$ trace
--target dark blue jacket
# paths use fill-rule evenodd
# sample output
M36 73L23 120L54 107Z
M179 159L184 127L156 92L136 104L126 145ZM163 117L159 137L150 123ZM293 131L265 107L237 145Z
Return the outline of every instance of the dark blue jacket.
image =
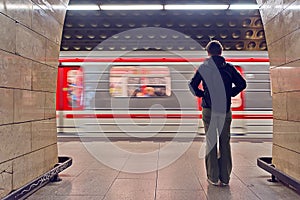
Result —
M236 69L232 64L226 63L224 57L220 56L212 56L203 62L204 63L199 67L194 76L191 80L189 84L190 89L193 94L198 97L202 97L202 107L206 108L210 108L214 111L223 113L229 111L231 106L231 97L233 97L240 93L242 90L246 88L246 81ZM201 82L203 82L203 90L198 88Z

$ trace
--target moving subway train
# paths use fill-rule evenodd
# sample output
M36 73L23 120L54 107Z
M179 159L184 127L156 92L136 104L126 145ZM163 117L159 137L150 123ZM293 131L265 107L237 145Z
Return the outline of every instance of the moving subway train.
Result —
M188 83L195 71L207 56L204 52L168 52L158 51L106 52L101 52L93 55L83 52L63 52L60 56L60 64L58 70L57 95L57 129L60 136L101 137L139 137L143 138L162 137L174 137L180 133L180 137L202 137L204 130L201 118L201 108L199 104L201 100L191 94L188 87ZM225 52L223 54L227 61L233 64L247 80L247 89L232 100L233 119L231 132L233 137L258 138L272 138L272 105L269 74L269 63L267 52L241 52Z

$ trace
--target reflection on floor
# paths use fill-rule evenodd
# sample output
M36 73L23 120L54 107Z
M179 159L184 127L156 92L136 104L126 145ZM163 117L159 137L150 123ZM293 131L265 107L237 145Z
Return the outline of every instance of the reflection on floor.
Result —
M204 151L205 147L201 141L187 142L177 142L173 141L157 142L146 141L142 142L118 141L111 142L97 141L69 141L58 143L60 156L66 155L73 158L73 165L59 175L63 181L55 183L51 183L42 188L28 198L31 200L41 199L50 200L70 199L81 200L96 200L103 199L120 200L127 199L138 200L142 199L149 200L159 199L164 200L169 200L220 199L245 199L249 200L256 199L299 199L299 195L289 188L279 183L272 183L267 181L271 175L256 166L256 158L263 156L271 156L272 142L262 142L256 143L244 141L238 142L236 141L232 142L233 166L233 171L229 186L226 187L214 186L207 184L204 162Z

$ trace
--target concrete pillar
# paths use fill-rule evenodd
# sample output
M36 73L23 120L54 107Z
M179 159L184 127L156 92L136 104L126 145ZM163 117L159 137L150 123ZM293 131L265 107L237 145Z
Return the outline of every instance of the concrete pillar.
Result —
M271 67L270 69L271 75L274 121L273 146L272 156L274 165L280 170L300 181L300 103L300 26L299 22L300 14L300 0L257 0L259 5L265 31Z
M11 191L19 188L52 168L57 162L57 143L55 117L56 117L55 108L56 77L61 38L65 14L68 0L0 0L0 198L5 196Z

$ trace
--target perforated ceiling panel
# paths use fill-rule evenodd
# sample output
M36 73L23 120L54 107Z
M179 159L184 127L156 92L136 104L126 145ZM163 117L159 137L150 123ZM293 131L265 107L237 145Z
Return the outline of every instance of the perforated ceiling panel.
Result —
M105 10L89 11L73 11L67 11L63 33L61 51L89 51L94 49L101 50L117 51L124 50L159 50L165 49L170 50L198 50L196 46L189 43L184 44L184 39L189 38L204 46L212 39L220 40L226 50L267 50L263 27L260 15L258 10L182 10L132 11L109 11ZM104 1L94 0L71 0L69 5L88 4L132 4L185 4L202 3L199 1L174 0L132 1L108 0ZM150 27L164 28L173 30L172 34L166 35L163 31L161 34L149 32L144 32L136 34L132 32L128 33L124 32L132 29ZM141 45L137 48L136 45L129 41L135 41L134 43L144 42L145 40L152 41L171 38L176 42L166 45L162 43L161 45L157 44L155 46ZM108 39L117 41L115 45L101 46L99 44ZM256 0L231 0L230 3L248 3L255 4ZM228 3L228 1L214 1L202 1L206 3Z

